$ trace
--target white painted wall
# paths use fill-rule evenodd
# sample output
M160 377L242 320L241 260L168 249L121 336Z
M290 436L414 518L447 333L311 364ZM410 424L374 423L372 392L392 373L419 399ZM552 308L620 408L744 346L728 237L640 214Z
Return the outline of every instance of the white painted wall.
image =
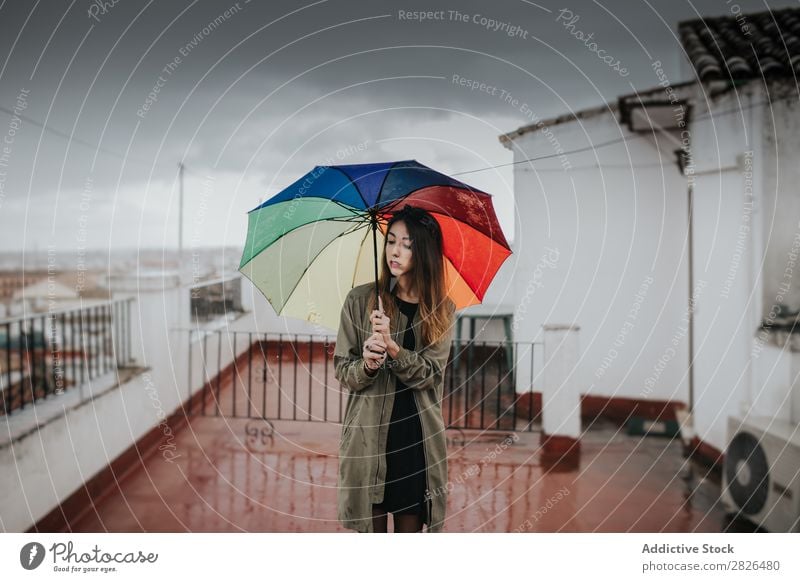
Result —
M763 255L763 273L754 290L762 299L754 305L753 323L757 326L762 317L767 318L781 300L791 310L800 309L800 263L797 256L790 256L793 245L796 253L800 231L800 166L797 162L800 151L800 116L795 93L795 98L787 102L775 99L771 106L752 109L751 120L760 123L760 149L756 153L764 162L755 162L763 200L757 251L759 258ZM796 424L800 423L800 383L797 378L800 367L800 353L791 350L791 344L779 345L763 342L763 335L754 339L753 364L755 371L750 400L753 413L769 416ZM792 85L774 88L773 99L792 91ZM781 285L788 285L788 291L781 291ZM759 91L759 102L766 98Z
M0 448L0 510L3 532L24 532L70 495L86 481L112 461L142 435L159 423L157 403L159 386L154 388L141 374L132 381L80 406L69 410L37 431Z
M727 416L750 413L796 422L800 419L799 391L794 379L798 369L797 354L757 338L757 327L776 302L778 286L783 280L793 237L800 231L800 198L796 189L800 179L800 167L796 159L800 146L800 121L796 107L780 101L767 108L760 105L766 98L759 83L753 83L713 100L698 89L693 116L703 116L710 110L717 112L712 119L698 120L691 125L695 163L695 280L707 282L696 305L695 409L694 422L699 438L723 451L727 446ZM784 300L794 309L800 307L798 265L790 278L792 287ZM748 170L752 170L752 213L747 213L746 182ZM751 165L746 160L746 151L751 153Z
M542 393L542 429L545 435L566 436L578 440L581 432L580 403L581 385L579 376L576 372L576 362L580 354L579 339L579 330L576 326L549 324L544 326L544 358L547 364L544 370L545 380Z
M764 283L763 287L764 313L765 318L775 302L779 286L784 281L790 283L790 288L783 301L793 310L800 309L800 266L794 266L784 279L788 261L787 255L800 231L800 161L800 108L798 104L796 88L788 84L773 90L773 104L769 107L764 107L754 110L751 115L761 123L761 163L764 204L763 223L765 237ZM789 101L776 99L787 92L794 98Z
M688 400L688 318L689 310L686 178L679 176L673 165L673 143L646 138L570 156L571 171L563 171L560 158L515 166L516 227L515 288L517 340L539 340L544 323L580 324L580 367L586 393L639 398ZM794 422L800 421L800 355L783 346L756 340L756 328L773 306L787 267L792 267L791 288L783 301L792 309L800 308L800 264L791 266L789 253L800 228L800 166L796 159L800 146L800 117L795 103L782 101L763 108L764 94L757 82L723 96L711 97L702 86L695 86L691 130L695 208L694 212L695 430L704 441L724 451L727 416L748 411ZM513 143L515 161L596 144L625 135L609 112L600 115L551 127L551 136L538 131L518 137ZM747 172L752 172L752 209L745 196ZM527 368L519 367L520 389L527 387ZM541 382L542 363L537 360L533 386ZM640 299L636 319L627 317ZM666 170L648 167L662 159ZM716 116L702 119L712 109ZM636 165L635 173L623 166Z
M192 345L192 388L188 386L189 347L188 324L190 290L174 277L159 281L117 281L115 299L128 295L136 297L132 310L133 355L137 364L151 367L147 372L120 386L111 375L98 379L86 392L102 393L93 400L72 404L64 415L60 413L40 429L0 447L0 519L3 532L25 531L150 430L157 426L185 400L200 388L205 379L201 354L202 342L198 335ZM233 360L232 330L266 330L275 313L260 294L254 295L246 278L243 283L245 309L254 309L223 328L223 332L209 334L206 344L210 371L216 371L218 352L222 369ZM168 447L172 440L169 428L163 425L162 454L165 464L182 452ZM242 354L248 347L246 342L237 342L237 353ZM30 419L32 429L38 424L31 408Z
M517 340L540 341L543 323L576 324L580 326L578 374L583 378L581 393L622 397L687 400L686 368L688 361L686 337L678 337L677 347L671 341L679 332L687 303L687 187L674 162L675 145L661 138L646 137L569 156L570 171L564 171L560 157L515 167L516 236L513 248L518 255L515 278ZM514 161L557 153L557 148L567 151L630 136L610 112L550 127L552 137L540 131L525 134L513 141ZM529 371L520 366L518 390L527 389ZM534 374L534 391L541 382L542 361L536 360ZM663 370L655 369L671 348L676 350Z
M721 450L725 448L727 417L746 407L751 384L749 362L754 330L754 309L747 306L759 300L752 294L752 241L745 238L741 251L737 254L737 242L740 225L746 224L743 209L743 182L741 170L734 169L697 176L695 192L694 270L697 301L695 305L694 425L699 437ZM737 256L741 256L737 269Z

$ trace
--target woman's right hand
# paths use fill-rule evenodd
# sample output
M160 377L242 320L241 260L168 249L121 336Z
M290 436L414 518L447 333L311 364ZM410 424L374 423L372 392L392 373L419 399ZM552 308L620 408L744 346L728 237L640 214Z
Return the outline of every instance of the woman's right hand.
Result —
M387 347L381 333L374 333L364 342L363 349L363 357L368 368L373 371L378 369L386 359Z

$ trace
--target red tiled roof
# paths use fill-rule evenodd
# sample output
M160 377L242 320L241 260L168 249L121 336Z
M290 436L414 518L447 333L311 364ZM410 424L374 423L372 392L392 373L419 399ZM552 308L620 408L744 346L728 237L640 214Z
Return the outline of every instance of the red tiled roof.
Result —
M723 17L703 18L679 23L679 30L682 43L699 79L704 82L719 79L741 79L766 78L791 78L800 74L800 8L788 8L749 14L733 14Z

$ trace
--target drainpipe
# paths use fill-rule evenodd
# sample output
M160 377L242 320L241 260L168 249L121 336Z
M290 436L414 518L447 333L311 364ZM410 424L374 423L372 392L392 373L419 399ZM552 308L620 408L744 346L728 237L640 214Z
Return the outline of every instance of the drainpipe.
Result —
M694 287L693 264L693 179L687 182L688 234L688 302L689 306L688 315L688 348L689 352L688 373L688 412L692 415L694 404L694 318L693 291ZM679 170L682 176L686 174L687 159L691 164L690 153L682 149L677 149L675 153Z
M694 356L695 352L694 347L694 314L695 306L693 302L694 277L693 274L693 181L690 180L687 186L688 218L688 287L690 308L688 313L689 317L688 344L689 353L688 372L688 410L690 415L693 414L694 402Z

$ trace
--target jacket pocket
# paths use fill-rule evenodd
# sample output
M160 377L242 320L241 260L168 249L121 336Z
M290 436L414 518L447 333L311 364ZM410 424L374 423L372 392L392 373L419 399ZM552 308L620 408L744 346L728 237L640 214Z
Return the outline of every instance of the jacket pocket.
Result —
M343 423L341 439L342 444L345 444L353 429L354 424L359 422L359 417L360 411L363 405L363 402L360 398L353 403L353 407L348 412Z

